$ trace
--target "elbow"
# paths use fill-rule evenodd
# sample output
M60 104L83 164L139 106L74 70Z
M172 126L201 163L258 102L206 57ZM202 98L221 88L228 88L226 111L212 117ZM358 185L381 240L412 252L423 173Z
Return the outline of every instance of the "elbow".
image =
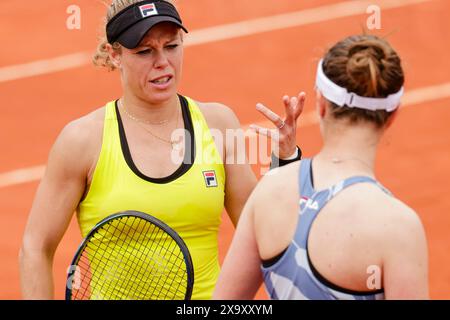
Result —
M48 245L43 244L39 244L39 241L34 241L36 240L30 239L24 238L24 239L18 253L18 258L20 266L22 267L30 260L45 260L50 261L53 257L55 251L53 247Z
M19 248L18 258L19 264L22 270L24 268L28 259L31 255L31 250L24 244L23 243L20 249Z
M49 250L28 245L25 242L21 247L18 253L18 264L21 283L27 283L33 274L38 274L44 270L51 270L53 262L53 253Z
M22 268L24 264L27 259L27 258L30 254L30 250L25 243L22 243L22 244L19 250L18 257L19 263Z

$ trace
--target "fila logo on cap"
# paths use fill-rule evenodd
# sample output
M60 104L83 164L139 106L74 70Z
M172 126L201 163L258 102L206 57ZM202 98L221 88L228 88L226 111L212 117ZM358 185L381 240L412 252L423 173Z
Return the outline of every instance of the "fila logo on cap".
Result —
M215 172L216 171L204 171L203 174L205 181L207 187L216 187L218 186L216 177Z
M140 6L139 7L140 10L142 15L144 18L150 16L159 14L154 3L150 3L152 4L148 4Z

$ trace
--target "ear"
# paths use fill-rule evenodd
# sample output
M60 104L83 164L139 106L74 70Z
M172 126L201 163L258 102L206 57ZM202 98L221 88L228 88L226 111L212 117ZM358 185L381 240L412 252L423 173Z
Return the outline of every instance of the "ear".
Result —
M184 44L184 33L182 29L180 27L179 29L179 36L182 44L183 42Z
M119 50L114 50L111 44L107 43L109 44L106 44L106 48L109 56L112 62L116 68L120 68L121 66L121 56L122 58L121 52L117 51Z
M316 89L316 106L317 112L320 118L323 119L326 115L327 107L326 109L327 103L327 101L326 100L318 89Z
M397 117L398 116L399 108L399 107L394 111L393 111L391 116L390 117L387 121L385 125L386 130L387 129L390 128L393 123Z

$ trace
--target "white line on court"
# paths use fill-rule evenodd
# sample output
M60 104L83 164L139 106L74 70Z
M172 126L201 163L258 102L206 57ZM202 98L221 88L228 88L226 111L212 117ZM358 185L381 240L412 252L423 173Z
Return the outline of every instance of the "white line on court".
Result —
M450 98L450 82L433 86L425 87L407 91L402 100L402 108L403 108L419 104L447 98ZM38 165L40 166L31 167L7 172L0 174L0 188L36 181L41 179L45 170L45 165ZM319 123L316 114L317 113L311 111L301 116L299 121L300 125L300 132L304 126L305 127ZM273 125L268 121L254 123L264 127L273 127ZM244 131L248 129L249 124L243 126Z
M293 27L297 27L330 20L358 15L366 14L366 10L369 5L373 4L373 0L362 0L356 1L352 0L289 13L254 19L191 31L187 36L185 46L193 46L230 39ZM0 67L0 83L10 81L81 67L90 63L92 52L80 52L76 53L43 60L39 60L24 64ZM408 6L433 1L431 0L378 0L376 2L379 7L384 10Z
M186 38L186 44L191 45L196 45L241 37L293 27L297 27L331 20L341 18L364 14L369 6L374 4L374 0L361 0L359 1L348 1L289 13L254 19L204 29L195 31ZM380 8L385 10L428 2L433 0L380 0L375 2Z
M44 173L45 169L45 165L38 166L20 169L0 174L0 188L29 182L36 181L41 179Z
M89 63L91 58L91 54L87 52L80 52L77 53L66 55L44 60L40 60L25 64L8 66L0 68L0 83L3 82L17 80L25 78L53 73L83 66Z

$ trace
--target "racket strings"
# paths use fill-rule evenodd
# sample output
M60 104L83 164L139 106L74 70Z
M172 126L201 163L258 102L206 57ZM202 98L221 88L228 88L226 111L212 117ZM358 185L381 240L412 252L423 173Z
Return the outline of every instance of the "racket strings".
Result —
M170 272L166 275L164 271L165 271L166 267L165 265L161 263L161 268L162 266L163 270L158 270L158 262L157 260L152 269L152 270L148 270L148 267L153 265L150 264L140 265L141 271L140 269L138 273L134 273L138 275L138 276L141 275L141 281L142 279L144 274L148 274L158 279L158 281L155 286L153 291L149 294L153 294L156 289L161 288L163 287L158 285L163 278L163 276L177 275L176 273L172 273ZM161 252L162 249L166 248L166 241L169 240L169 246L171 243L174 247L176 244L169 236L165 236L163 244L159 246L159 251L156 256L164 256ZM166 297L170 291L171 292L176 295L176 291L174 291L170 290L170 286L169 285L167 292ZM172 255L173 252L170 247L166 249L168 249L168 253ZM144 244L144 248L146 248L150 239L149 237L145 246ZM152 225L150 226L154 229L158 227ZM151 244L156 246L156 241ZM178 270L182 266L178 265L177 265ZM145 270L141 270L143 266L145 266ZM142 252L141 256L145 253L143 252ZM166 260L168 261L170 265L170 260ZM141 233L142 236L145 233ZM136 267L139 264L135 264ZM126 290L128 290L128 287L126 287ZM148 251L152 252L152 250ZM155 270L155 266L157 270ZM134 243L137 244L137 242ZM151 285L150 288L152 288ZM151 246L150 249L152 248Z
M164 231L155 225L143 219L135 217L123 217L101 227L87 245L77 265L81 274L81 285L77 288L72 289L72 299L184 299L187 285L187 272L183 253L174 239Z
M130 291L128 285L128 283L123 283L123 289ZM161 249L165 248L165 241L164 242L161 247L160 245L159 248ZM156 270L156 276L159 276L161 272L158 272L158 270ZM149 273L154 277L155 276L155 272L153 269L153 273ZM157 246L155 245L158 243L154 242L152 244L153 246ZM142 275L143 273L141 270L140 273L137 273ZM166 239L170 237L165 237L165 239L164 240L168 240ZM155 228L155 226L151 226L154 228ZM138 266L138 264L134 264L137 266ZM134 242L135 244L138 242ZM160 252L157 253L160 254ZM161 277L158 278L161 279ZM155 287L158 288L158 286ZM158 282L157 285L159 284ZM134 230L136 230L135 228ZM150 251L152 251L151 249Z
M115 280L116 285L115 288L118 292L122 292L125 290L131 294L129 298L133 298L133 293L127 285L131 278L134 270L130 270L130 277L128 277L128 282L120 282L125 272L127 267L129 268L129 261L123 261L124 257L123 254L117 262L117 256L115 261L110 261L113 262L110 267L106 272L106 276L101 278L104 281L108 281L113 280L112 283ZM124 248L124 244L123 241L119 247L120 252L126 252L127 248ZM136 229L133 228L133 233L131 236L127 233L126 235L133 239ZM112 232L113 236L114 236L118 227L115 227ZM135 217L132 225L134 225ZM109 226L113 227L113 223ZM120 270L119 274L116 273ZM118 287L117 284L121 284ZM108 230L106 228L106 233ZM130 262L133 263L133 261Z
M131 291L128 289L130 289L128 285L126 284L128 283L123 283L122 288L124 288L126 290ZM110 274L112 273L110 269L108 273ZM120 278L120 275L117 277L115 278ZM134 268L135 270L137 269L135 268ZM140 290L141 292L143 291L141 290ZM125 267L124 269L126 269ZM130 280L132 280L131 278Z

